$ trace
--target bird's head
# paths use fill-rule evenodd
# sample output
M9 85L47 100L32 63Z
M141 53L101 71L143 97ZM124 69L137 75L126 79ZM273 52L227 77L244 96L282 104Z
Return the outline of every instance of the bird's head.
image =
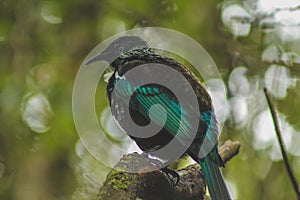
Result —
M103 51L99 54L93 57L89 60L88 60L86 64L89 64L100 60L108 62L110 64L122 54L135 49L147 48L148 47L146 41L145 41L139 37L135 36L123 36L116 39Z

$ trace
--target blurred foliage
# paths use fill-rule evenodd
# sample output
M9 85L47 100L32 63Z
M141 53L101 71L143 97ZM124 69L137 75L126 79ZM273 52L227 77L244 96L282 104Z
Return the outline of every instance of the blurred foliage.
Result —
M96 44L112 35L128 29L147 26L157 26L177 30L197 40L209 53L217 64L227 87L228 96L226 100L229 110L220 141L227 139L238 140L243 144L240 154L231 161L223 171L235 199L296 199L285 171L262 90L266 86L274 97L275 103L280 115L281 125L292 165L298 179L300 182L300 119L300 82L299 55L300 51L299 2L291 1L276 4L266 0L254 1L226 1L134 0L87 1L77 0L70 1L2 0L0 4L0 182L0 199L32 200L43 199L94 199L98 189L109 169L93 158L79 141L72 117L72 89L77 70L85 57ZM104 93L96 97L105 99ZM109 152L103 152L103 156L109 156Z

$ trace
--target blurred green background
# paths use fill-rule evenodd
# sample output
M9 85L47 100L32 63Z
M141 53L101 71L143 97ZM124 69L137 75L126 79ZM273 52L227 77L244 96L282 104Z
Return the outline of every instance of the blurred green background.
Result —
M296 176L300 180L300 68L300 2L295 0L279 1L266 0L250 1L221 1L141 0L105 1L79 0L67 1L1 0L0 5L0 199L6 200L71 199L95 199L99 188L110 169L90 155L80 142L72 117L72 88L77 71L88 53L101 41L119 32L137 27L154 26L169 28L183 33L195 39L207 50L217 64L227 89L227 99L220 99L215 95L215 99L226 102L228 111L224 119L225 123L220 140L232 139L240 141L242 145L240 153L222 169L234 199L250 200L255 199L296 199L284 167L263 91L263 87L267 87L271 93L280 118L280 122L291 163ZM111 153L107 151L100 155L109 159ZM102 93L97 96L103 101L107 97ZM211 88L213 95L217 93L217 88Z

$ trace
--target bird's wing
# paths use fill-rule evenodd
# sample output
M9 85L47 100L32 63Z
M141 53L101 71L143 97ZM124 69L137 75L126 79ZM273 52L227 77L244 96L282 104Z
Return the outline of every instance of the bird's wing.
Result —
M166 112L168 117L165 123L164 127L171 135L176 137L183 145L190 145L193 128L198 129L198 127L191 127L192 125L191 120L195 120L190 117L195 110L191 107L184 109L181 107L176 98L167 93L164 88L149 85L147 86L143 86L137 89L135 97L139 106L139 112L145 116L149 110L153 105L158 104L162 106L166 110L154 110L154 113L152 113L153 119L156 124L160 125L162 113ZM218 130L217 121L214 112L210 110L200 113L196 113L199 117L200 123L206 130L205 136L198 133L195 137L200 137L200 142L196 144L200 145L199 153L198 157L204 157L215 148L218 141ZM218 160L218 156L216 159L212 160Z
M159 126L163 126L165 130L173 136L177 138L183 145L189 145L191 142L191 134L192 128L196 129L199 127L191 127L191 123L192 118L190 116L193 111L192 107L183 109L180 105L176 97L170 93L167 88L162 87L158 85L152 84L145 85L136 88L130 85L130 83L124 79L117 80L122 82L118 88L117 92L120 100L124 99L128 99L130 94L130 102L128 106L136 111L138 111L141 115L150 120L149 113L150 108L155 105L160 105L162 109L151 109L151 119L155 124ZM165 113L166 115L166 121L162 120Z
M164 88L158 87L154 85L147 85L137 88L135 96L136 100L135 102L139 104L138 108L142 115L148 115L148 112L153 105L159 105L164 109L156 109L152 110L152 119L156 124L161 125L160 123L165 112L167 119L163 127L173 136L178 134L179 140L190 136L191 125L190 125L188 113L186 110L183 110L175 97L170 95Z

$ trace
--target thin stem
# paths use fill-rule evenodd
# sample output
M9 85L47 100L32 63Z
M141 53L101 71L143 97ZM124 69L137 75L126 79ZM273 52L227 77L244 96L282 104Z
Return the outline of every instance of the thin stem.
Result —
M289 162L286 149L284 144L281 131L279 127L279 121L273 104L271 100L270 95L267 89L268 88L264 88L264 92L270 109L273 120L273 121L275 128L277 137L280 147L283 158L288 174L293 186L298 198L298 200L300 200L300 193L297 181L295 177Z

